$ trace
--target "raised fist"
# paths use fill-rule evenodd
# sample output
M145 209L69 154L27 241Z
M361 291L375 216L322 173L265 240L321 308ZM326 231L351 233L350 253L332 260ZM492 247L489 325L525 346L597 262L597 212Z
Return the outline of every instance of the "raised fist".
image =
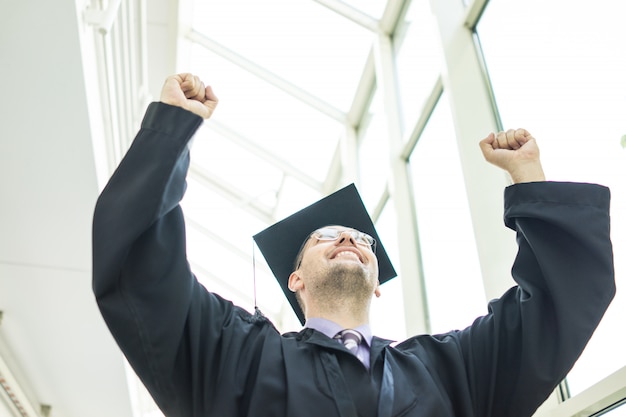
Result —
M514 183L541 181L545 181L545 176L541 165L539 149L535 139L526 129L511 129L504 132L500 132L496 134L492 133L480 142L480 146L484 156L487 161L507 171Z
M205 119L210 117L218 104L218 100L210 86L206 87L199 77L188 73L180 73L182 74L173 75L167 78L162 89L160 100L164 103L180 107L192 112Z

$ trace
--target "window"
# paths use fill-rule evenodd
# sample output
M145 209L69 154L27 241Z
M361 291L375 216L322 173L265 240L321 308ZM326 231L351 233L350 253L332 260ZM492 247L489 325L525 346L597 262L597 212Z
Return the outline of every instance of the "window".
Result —
M536 137L540 146L546 175L551 180L595 182L610 186L612 193L612 238L614 247L617 286L624 285L626 264L623 255L626 249L626 153L621 149L620 139L626 132L626 51L624 44L626 29L618 3L606 0L590 3L562 0L547 2L533 0L522 2L490 2L477 28L502 122L505 128L525 127ZM575 395L626 364L626 340L623 336L623 319L626 315L626 295L619 292L584 353L568 377L570 392Z
M424 273L432 333L439 333L467 327L477 317L487 314L486 302L468 205L456 142L452 118L445 92L440 99L410 159L411 169Z

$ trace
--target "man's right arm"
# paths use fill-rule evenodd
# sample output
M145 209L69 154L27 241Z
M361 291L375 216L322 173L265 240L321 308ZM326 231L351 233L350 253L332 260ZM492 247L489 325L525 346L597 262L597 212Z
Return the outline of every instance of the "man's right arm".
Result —
M147 112L140 131L128 152L100 196L96 205L93 223L93 288L100 311L116 341L137 373L155 398L166 398L169 404L174 396L165 380L172 370L174 358L181 342L196 282L187 265L183 216L178 203L184 194L188 157L187 143L203 119L182 109L161 103L152 103Z
M183 76L169 77L164 88L164 101L150 105L143 120L140 132L99 198L95 209L93 225L93 287L100 310L118 344L161 408L170 415L184 415L191 401L180 396L192 396L186 388L190 379L192 357L180 362L180 351L189 351L189 327L198 323L190 323L190 317L207 317L219 320L221 304L201 302L208 296L189 270L185 250L185 235L183 215L179 203L185 191L185 179L189 164L188 143L202 122L202 118L210 116L217 100L198 101L198 90L211 92L195 79ZM177 95L188 102L166 102Z
M93 228L94 252L94 268L100 275L93 278L100 278L117 275L122 264L129 254L130 247L149 226L176 208L185 191L185 182L189 161L188 143L205 118L209 118L218 103L209 86L205 88L198 78L187 73L168 77L163 88L160 103L151 103L142 122L141 129L130 148L98 199L95 211ZM100 280L93 283L98 286Z

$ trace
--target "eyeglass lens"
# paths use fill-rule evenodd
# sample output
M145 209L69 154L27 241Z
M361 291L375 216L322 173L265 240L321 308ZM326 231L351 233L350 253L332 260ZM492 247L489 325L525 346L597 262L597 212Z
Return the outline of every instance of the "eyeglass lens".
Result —
M361 244L369 245L373 245L374 239L370 236L362 232L355 230L342 230L331 228L324 228L318 230L314 233L319 240L334 240L338 239L341 235L347 231L355 241Z

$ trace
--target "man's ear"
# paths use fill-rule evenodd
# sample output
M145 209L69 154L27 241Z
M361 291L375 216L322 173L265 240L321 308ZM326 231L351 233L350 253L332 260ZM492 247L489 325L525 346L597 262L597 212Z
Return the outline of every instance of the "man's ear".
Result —
M374 292L374 293L377 298L381 296L380 288L380 284L378 281L375 289Z
M291 273L291 274L288 281L288 287L292 292L296 292L304 287L304 283L301 278L297 271L295 271Z

